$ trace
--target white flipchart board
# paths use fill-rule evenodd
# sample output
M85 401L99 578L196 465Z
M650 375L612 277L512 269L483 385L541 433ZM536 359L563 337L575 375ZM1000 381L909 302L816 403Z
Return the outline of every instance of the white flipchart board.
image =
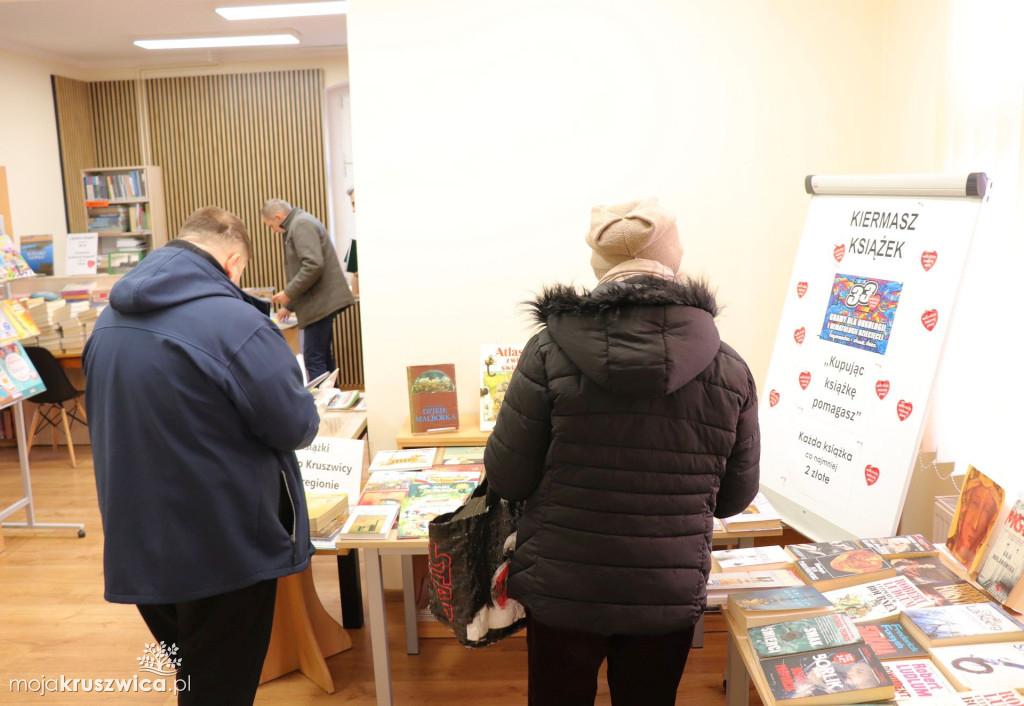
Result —
M968 175L808 176L805 185L811 198L759 408L762 439L761 487L787 524L815 541L892 535L897 529L920 444L929 397L965 261L989 181L983 172Z

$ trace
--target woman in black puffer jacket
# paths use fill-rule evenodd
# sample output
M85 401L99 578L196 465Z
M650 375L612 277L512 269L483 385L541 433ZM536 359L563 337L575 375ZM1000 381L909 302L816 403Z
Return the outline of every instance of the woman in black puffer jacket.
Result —
M608 679L614 704L673 704L696 624L705 606L713 516L728 517L744 509L758 492L760 447L755 383L744 360L720 339L714 320L718 307L708 285L676 276L682 253L673 217L651 200L594 209L589 240L599 284L591 293L564 286L548 287L532 305L541 330L526 344L487 445L485 464L491 490L505 499L527 500L512 561L507 593L527 606L530 705L593 704L599 666L608 658Z

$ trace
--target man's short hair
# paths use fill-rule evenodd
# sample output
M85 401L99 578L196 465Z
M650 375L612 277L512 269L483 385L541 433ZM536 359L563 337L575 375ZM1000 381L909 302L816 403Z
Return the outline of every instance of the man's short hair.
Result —
M199 243L207 243L231 249L240 249L247 260L251 258L251 242L244 223L237 215L218 207L208 206L194 211L181 227L178 236Z
M292 206L286 201L276 198L266 200L261 210L261 216L271 221L274 215L286 215L292 210Z

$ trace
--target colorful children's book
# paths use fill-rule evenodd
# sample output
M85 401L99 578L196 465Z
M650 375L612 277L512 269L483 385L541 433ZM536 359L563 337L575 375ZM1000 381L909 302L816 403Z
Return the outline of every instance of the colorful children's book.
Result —
M369 467L370 472L386 470L397 471L414 471L427 469L433 465L438 451L437 447L431 448L419 448L395 450L383 450L376 453Z
M450 466L473 465L482 465L484 462L484 455L485 447L481 446L468 447L464 446L442 447L442 455L439 461L439 465Z
M427 494L415 497L410 496L401 503L398 519L398 539L423 539L428 537L428 526L430 521L439 515L456 510L463 504L462 500L449 498L443 495L431 495Z
M891 699L895 694L895 687L884 666L866 645L850 645L842 647L830 648L762 660L760 666L773 697L778 701L796 705L834 704Z
M864 642L857 628L845 614L833 613L816 617L792 620L750 628L747 631L751 644L759 658L773 657L853 644Z
M505 395L506 390L517 365L524 346L520 344L482 344L480 350L481 367L480 372L480 407L479 426L482 431L492 430Z
M21 397L29 398L46 390L46 388L41 378L21 344L17 341L0 345L0 371L4 372Z
M357 505L350 508L348 519L344 525L338 539L388 539L399 510L399 505L388 505L366 506Z
M9 280L34 275L35 271L28 265L8 235L0 233L0 280Z
M905 610L899 620L919 642L927 647L960 645L965 644L1002 641L1024 641L1024 626L994 602L936 606Z

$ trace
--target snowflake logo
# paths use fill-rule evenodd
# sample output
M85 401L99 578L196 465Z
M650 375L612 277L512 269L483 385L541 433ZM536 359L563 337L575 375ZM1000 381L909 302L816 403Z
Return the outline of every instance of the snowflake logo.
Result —
M175 676L178 668L180 668L182 661L180 657L175 657L179 649L174 642L169 646L162 640L160 643L145 644L143 656L136 658L140 665L140 671L166 676Z

